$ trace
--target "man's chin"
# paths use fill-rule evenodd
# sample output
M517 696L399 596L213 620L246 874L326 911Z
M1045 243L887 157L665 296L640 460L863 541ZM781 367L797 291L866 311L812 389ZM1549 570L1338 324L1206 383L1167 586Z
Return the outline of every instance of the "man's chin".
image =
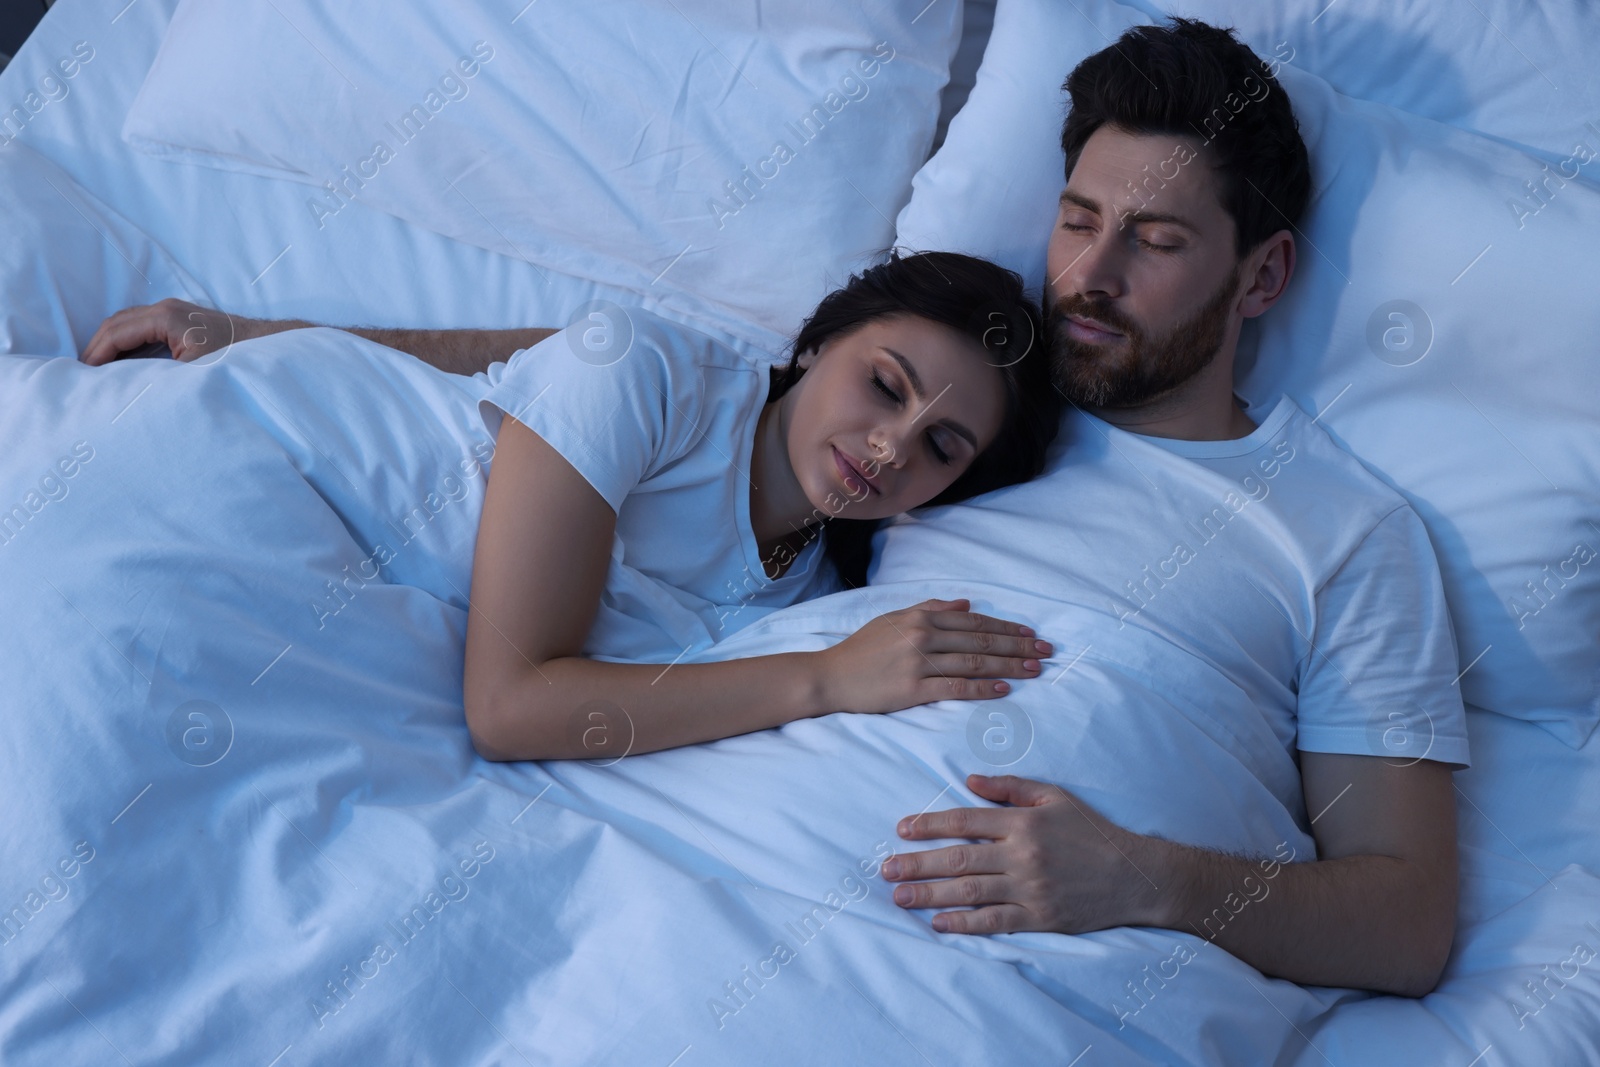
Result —
M1128 375L1123 342L1082 343L1060 339L1052 354L1052 362L1056 370L1054 377L1057 388L1072 402L1087 406L1101 406L1115 394L1121 391L1118 387Z

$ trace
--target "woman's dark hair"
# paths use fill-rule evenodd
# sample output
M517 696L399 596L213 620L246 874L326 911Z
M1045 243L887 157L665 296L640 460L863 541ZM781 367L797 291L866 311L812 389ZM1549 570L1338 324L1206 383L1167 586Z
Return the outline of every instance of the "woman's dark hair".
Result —
M1071 71L1063 86L1072 101L1060 135L1069 180L1086 141L1104 124L1134 134L1174 134L1199 141L1220 181L1220 200L1235 224L1235 256L1240 259L1277 231L1297 225L1309 200L1311 180L1308 156L1289 98L1270 66L1229 31L1192 19L1169 18L1165 24L1129 28L1114 44L1085 58ZM1162 184L1159 176L1145 179L1151 194Z
M799 357L874 321L907 314L940 323L972 339L985 351L1003 382L1004 416L997 436L953 483L924 506L945 505L1030 479L1042 471L1047 451L1058 430L1064 402L1053 385L1038 306L1027 293L1020 275L982 259L946 251L903 255L891 253L886 261L867 269L824 298L798 332L788 364L772 373L768 403L781 398L804 374ZM824 549L849 587L864 586L871 555L871 538L880 521L827 517Z

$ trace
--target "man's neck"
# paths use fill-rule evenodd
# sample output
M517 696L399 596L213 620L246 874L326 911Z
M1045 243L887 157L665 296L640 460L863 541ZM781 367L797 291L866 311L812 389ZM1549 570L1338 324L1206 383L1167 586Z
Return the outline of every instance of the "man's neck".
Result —
M1174 389L1142 405L1120 408L1086 408L1090 413L1123 430L1147 436L1196 441L1233 440L1247 436L1257 428L1233 395L1232 359L1219 356L1197 375Z

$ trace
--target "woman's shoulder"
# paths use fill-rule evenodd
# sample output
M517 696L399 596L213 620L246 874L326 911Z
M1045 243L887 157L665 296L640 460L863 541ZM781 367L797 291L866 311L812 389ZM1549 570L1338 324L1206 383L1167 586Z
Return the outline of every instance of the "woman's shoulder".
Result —
M489 389L516 390L532 395L548 385L573 396L584 395L595 401L608 394L617 397L656 393L679 402L697 400L704 391L708 371L753 368L722 339L695 326L644 308L597 301L576 313L567 326L479 375Z
M484 380L488 390L482 402L516 416L539 400L552 419L563 419L585 435L612 434L622 425L652 439L656 456L670 459L688 452L714 426L724 426L731 413L758 410L767 397L767 364L750 361L715 333L647 308L598 302L576 314L563 330L514 355L508 363L491 367ZM737 416L727 429L738 436ZM485 412L486 426L494 416Z
M667 363L741 372L760 375L772 361L767 354L751 350L710 326L675 317L657 309L634 307L622 310L626 328L631 332L632 343L662 355Z
M712 331L649 309L628 309L633 349L628 357L642 364L632 370L631 377L648 377L667 403L669 421L684 421L701 428L712 420L712 411L759 411L769 395L771 363L757 354L746 354ZM737 436L737 424L728 428Z

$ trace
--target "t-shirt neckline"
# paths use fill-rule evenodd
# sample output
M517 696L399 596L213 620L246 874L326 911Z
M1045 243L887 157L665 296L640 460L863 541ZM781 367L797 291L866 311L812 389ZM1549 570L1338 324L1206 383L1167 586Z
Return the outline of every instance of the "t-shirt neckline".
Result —
M1154 445L1174 454L1190 458L1218 458L1246 455L1271 443L1280 433L1298 409L1287 394L1281 396L1266 417L1250 434L1238 439L1200 441L1141 434L1122 429L1079 408L1084 416L1093 420L1110 433L1119 434Z

